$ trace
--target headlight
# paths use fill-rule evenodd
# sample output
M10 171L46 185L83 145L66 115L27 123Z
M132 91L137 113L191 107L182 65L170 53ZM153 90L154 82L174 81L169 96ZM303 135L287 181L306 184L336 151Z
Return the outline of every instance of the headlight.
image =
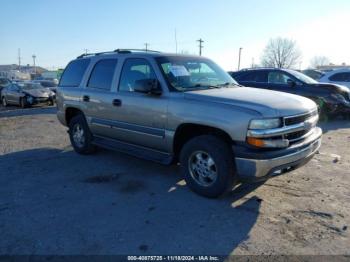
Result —
M251 120L249 125L249 129L266 129L277 128L281 126L281 122L282 123L280 118L274 118L272 119L255 119Z

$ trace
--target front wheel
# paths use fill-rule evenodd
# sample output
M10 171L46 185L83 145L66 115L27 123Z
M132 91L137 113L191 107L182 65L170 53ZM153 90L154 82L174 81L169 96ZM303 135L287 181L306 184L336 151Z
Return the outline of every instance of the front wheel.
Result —
M75 151L80 154L89 154L94 153L96 148L95 147L92 143L92 135L90 131L84 116L80 114L74 117L73 117L69 124L69 134L71 143Z
M232 190L236 177L233 162L234 160L232 151L228 144L219 138L211 135L203 135L192 139L184 145L180 155L180 162L183 176L190 189L200 195L211 198L216 198L230 190Z

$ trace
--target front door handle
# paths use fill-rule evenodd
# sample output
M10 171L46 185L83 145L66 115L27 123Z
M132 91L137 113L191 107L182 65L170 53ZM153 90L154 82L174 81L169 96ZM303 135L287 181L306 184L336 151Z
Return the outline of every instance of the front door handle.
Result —
M88 95L84 95L83 98L84 103L85 102L89 102L90 101L90 97Z
M122 105L122 101L119 99L114 99L112 102L113 105L116 106L121 106Z

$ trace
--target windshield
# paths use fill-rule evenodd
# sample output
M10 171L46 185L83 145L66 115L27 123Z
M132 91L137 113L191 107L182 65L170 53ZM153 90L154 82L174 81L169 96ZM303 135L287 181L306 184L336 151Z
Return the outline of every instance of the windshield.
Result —
M231 87L238 84L232 78L232 77L212 61L208 59L197 57L168 56L170 57L163 57L157 58L158 64L171 87L178 91L187 91L197 89L205 89L227 87Z
M310 77L302 73L295 71L291 70L287 70L287 71L299 80L305 83L310 84L312 84L319 83Z

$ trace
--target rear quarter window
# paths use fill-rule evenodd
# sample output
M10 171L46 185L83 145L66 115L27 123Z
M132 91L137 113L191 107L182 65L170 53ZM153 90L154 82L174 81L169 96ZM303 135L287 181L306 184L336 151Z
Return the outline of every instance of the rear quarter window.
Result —
M81 82L85 72L90 62L90 59L79 59L73 61L69 63L64 71L60 81L59 86L63 86L62 87L66 86L73 87L77 87L79 86Z

